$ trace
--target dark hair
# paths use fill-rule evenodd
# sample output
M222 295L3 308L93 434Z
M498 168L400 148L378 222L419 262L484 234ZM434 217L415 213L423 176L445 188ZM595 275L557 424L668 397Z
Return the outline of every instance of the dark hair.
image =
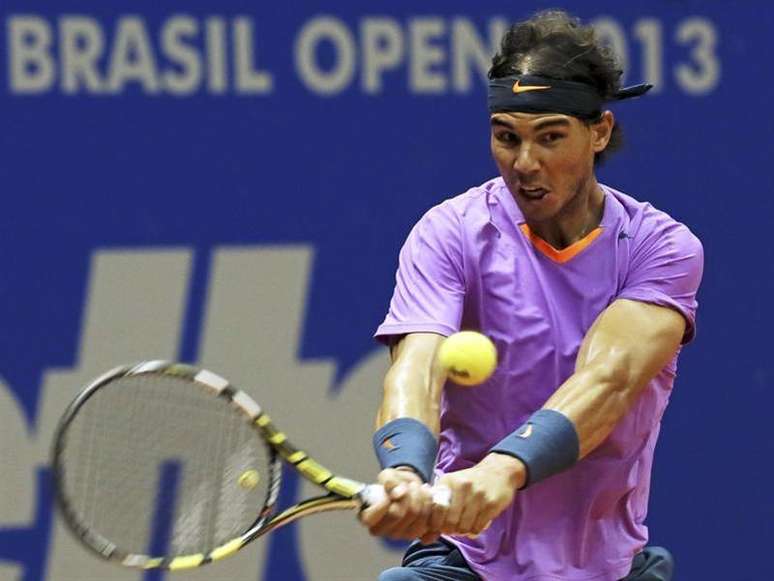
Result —
M531 74L558 80L576 81L594 86L604 98L609 99L620 89L622 71L615 53L598 38L592 26L581 24L580 20L561 10L545 10L537 13L527 20L515 23L507 31L502 39L499 52L494 56L488 74L489 79L500 78L516 74ZM616 122L606 149L595 155L595 164L601 163L608 155L621 147L623 135L620 126ZM583 119L588 125L600 119Z

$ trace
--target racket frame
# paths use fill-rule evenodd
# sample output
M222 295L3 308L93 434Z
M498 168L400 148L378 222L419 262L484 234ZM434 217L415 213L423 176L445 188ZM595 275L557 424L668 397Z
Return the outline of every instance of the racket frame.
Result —
M177 570L193 568L230 556L258 537L307 515L335 510L362 508L379 500L385 494L380 485L370 485L336 475L289 442L287 436L275 426L272 420L250 396L213 372L187 364L157 360L116 367L98 377L82 390L66 409L56 428L52 453L52 462L55 490L55 503L67 527L85 545L100 557L132 568ZM67 439L68 428L84 404L101 389L117 380L144 374L173 377L192 382L216 396L226 398L231 405L244 415L266 445L269 452L269 484L262 509L255 520L244 533L206 552L174 556L154 556L124 551L109 539L84 524L66 496L63 457ZM324 489L327 494L304 500L274 515L280 490L283 462L291 466L303 477Z

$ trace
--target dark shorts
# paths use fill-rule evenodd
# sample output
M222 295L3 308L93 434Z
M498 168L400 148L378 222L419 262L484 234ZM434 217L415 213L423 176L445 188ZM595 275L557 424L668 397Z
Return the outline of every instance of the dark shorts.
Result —
M450 543L442 539L435 543L425 546L417 542L413 543L406 552L401 566L386 570L379 577L379 581L481 581L480 577L473 572L458 549ZM673 558L667 550L660 547L646 547L642 552L635 556L631 572L621 581L671 581L673 572Z

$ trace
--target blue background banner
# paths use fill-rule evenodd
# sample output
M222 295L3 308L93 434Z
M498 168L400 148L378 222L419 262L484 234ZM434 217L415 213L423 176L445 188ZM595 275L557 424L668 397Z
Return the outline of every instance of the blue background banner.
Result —
M159 579L104 566L74 544L51 513L48 448L56 419L83 382L115 364L146 358L179 359L211 367L247 388L295 438L327 463L362 480L375 477L376 466L367 449L386 356L370 339L391 296L398 249L412 225L429 207L493 176L483 81L490 57L506 25L550 4L426 0L419 9L340 2L334 10L307 3L262 5L242 0L192 1L5 0L0 8L0 241L0 580ZM774 281L771 114L774 90L769 61L774 8L765 0L736 3L699 1L566 2L563 7L593 22L624 59L628 83L652 81L657 87L648 97L613 108L625 131L627 147L599 169L600 180L664 210L689 225L704 243L706 256L696 341L685 349L657 451L649 521L653 542L670 547L678 559L677 579L749 580L765 578L774 509L769 485L774 442L769 429L774 369L769 349ZM399 558L399 548L371 539L346 515L308 518L205 573L223 579L365 579ZM292 477L285 503L310 492Z

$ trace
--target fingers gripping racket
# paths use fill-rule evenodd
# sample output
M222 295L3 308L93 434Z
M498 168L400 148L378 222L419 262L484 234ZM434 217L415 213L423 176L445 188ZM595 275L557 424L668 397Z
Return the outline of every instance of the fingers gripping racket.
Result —
M179 569L197 567L232 555L254 539L306 515L333 510L363 508L384 498L384 488L337 476L291 444L252 398L215 373L183 364L154 361L116 368L95 380L69 405L56 430L53 453L57 504L69 528L88 547L102 557L129 567ZM305 500L277 514L283 462L292 466L304 477L323 488L327 494Z

